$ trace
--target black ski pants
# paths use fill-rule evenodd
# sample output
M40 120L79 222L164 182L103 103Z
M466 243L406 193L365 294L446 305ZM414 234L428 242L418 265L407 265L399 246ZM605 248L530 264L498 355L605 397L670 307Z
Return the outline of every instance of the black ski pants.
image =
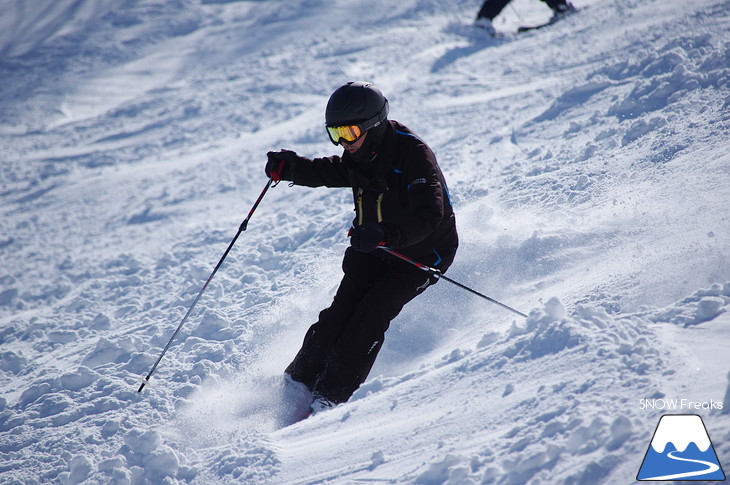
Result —
M485 0L483 3L481 8L477 15L477 18L487 18L492 21L506 6L512 0ZM566 5L566 0L541 0L549 6L554 12L562 5Z
M385 333L393 319L398 315L405 304L424 291L435 279L427 273L401 261L384 261L374 253L362 253L348 247L343 262L344 276L330 307L320 312L318 321L309 328L301 348L293 361L286 369L293 379L303 383L314 393L337 403L345 402L366 379L383 344Z

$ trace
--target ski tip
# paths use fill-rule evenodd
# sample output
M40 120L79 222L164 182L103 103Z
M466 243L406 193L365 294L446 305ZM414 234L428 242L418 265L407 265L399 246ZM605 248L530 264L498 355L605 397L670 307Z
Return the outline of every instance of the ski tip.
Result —
M518 27L518 33L522 33L540 29L550 26L565 18L578 12L579 8L571 7L569 10L556 14L546 22L541 23L533 25L526 25Z
M525 26L519 26L517 32L519 33L523 33L531 31L540 29L548 26L552 24L552 22L547 22L547 23Z

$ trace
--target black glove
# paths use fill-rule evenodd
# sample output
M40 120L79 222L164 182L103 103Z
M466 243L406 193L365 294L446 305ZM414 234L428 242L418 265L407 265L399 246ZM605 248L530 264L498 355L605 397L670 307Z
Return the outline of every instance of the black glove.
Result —
M294 152L289 150L280 150L282 151L275 152L271 151L267 153L267 162L265 168L265 172L266 176L271 178L275 182L282 180L286 180L290 181L293 179L294 167L296 161L303 158L299 156Z
M362 252L370 252L376 249L379 245L385 241L385 231L382 225L378 223L365 223L352 229L351 236L351 246L356 250Z

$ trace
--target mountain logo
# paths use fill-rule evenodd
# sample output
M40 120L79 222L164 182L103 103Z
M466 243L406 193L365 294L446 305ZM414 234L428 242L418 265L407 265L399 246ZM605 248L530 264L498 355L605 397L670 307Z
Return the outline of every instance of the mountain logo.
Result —
M726 478L702 419L699 415L664 415L660 419L637 476L638 481L663 481L686 480L722 481Z

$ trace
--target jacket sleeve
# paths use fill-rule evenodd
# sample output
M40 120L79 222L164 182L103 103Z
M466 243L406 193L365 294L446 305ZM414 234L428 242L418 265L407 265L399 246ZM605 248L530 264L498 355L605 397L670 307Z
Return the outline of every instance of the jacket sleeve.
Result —
M314 187L326 186L327 187L351 187L348 171L340 157L335 155L330 157L316 158L311 160L304 158L298 160L294 167L293 176L293 184Z
M442 176L437 166L435 157L431 151L423 145L419 145L419 149L410 151L410 155L406 161L404 174L407 185L399 189L404 191L407 210L407 217L393 225L386 224L387 243L395 249L407 247L421 242L435 231L441 223L446 213L445 204L449 203L447 194L442 182Z

